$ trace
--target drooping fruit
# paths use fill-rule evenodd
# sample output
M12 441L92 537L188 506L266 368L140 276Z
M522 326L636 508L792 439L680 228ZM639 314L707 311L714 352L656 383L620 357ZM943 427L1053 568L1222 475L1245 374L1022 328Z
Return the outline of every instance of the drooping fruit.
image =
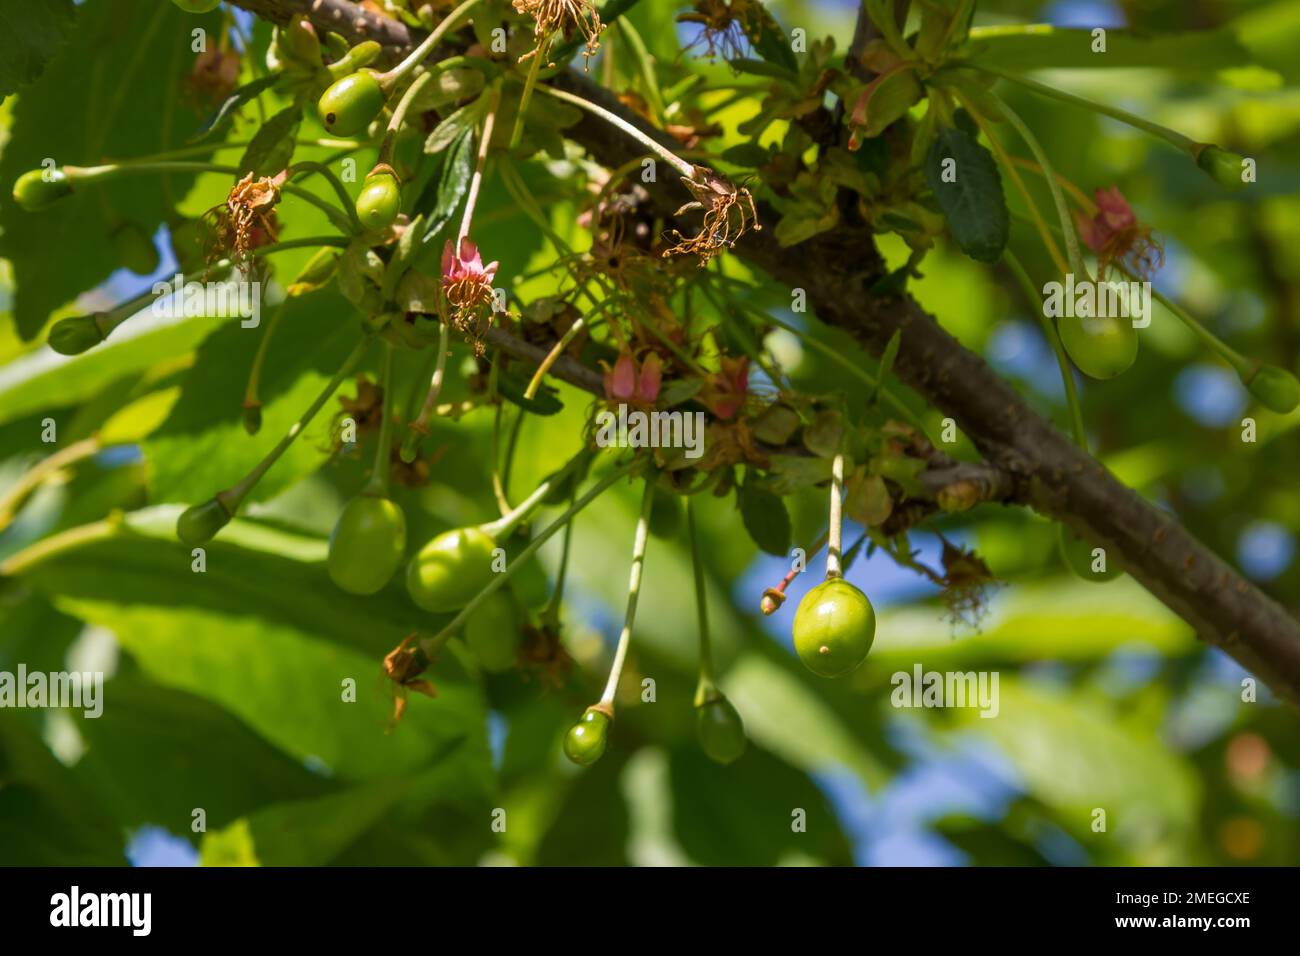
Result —
M14 182L13 197L20 207L30 212L43 210L59 199L71 193L72 188L63 169L35 169L24 173Z
M793 624L793 641L797 654L806 666L816 674L826 677L843 676L858 667L866 657L872 645L876 624L874 610L869 600L858 588L841 578L832 578L809 590L797 608Z
M1233 190L1242 189L1247 183L1243 177L1245 157L1215 146L1207 146L1199 152L1196 158L1197 165L1221 186Z
M323 92L318 102L318 112L324 126L332 134L340 136L350 136L364 131L380 112L385 104L385 96L373 71L363 69L337 80Z
M491 595L475 609L466 622L464 636L467 645L487 671L497 673L514 668L522 641L522 635L512 601L502 589Z
M48 343L52 350L63 355L79 355L105 339L97 323L95 315L81 315L60 320L52 326L48 336Z
M385 229L396 220L401 206L400 184L397 178L387 167L373 171L367 175L355 205L357 214L362 223L367 229L377 232Z
M493 571L492 565L495 546L493 539L479 528L469 527L447 531L433 538L410 560L407 571L407 587L412 599L419 607L432 612L441 613L459 610L490 582Z
M209 541L230 521L232 516L223 503L216 497L205 502L186 509L178 518L176 528L177 535L181 542L192 547L203 545Z
M402 561L406 546L406 522L402 509L388 498L364 494L350 500L339 516L330 538L327 565L330 577L339 588L352 594L367 595L376 593L388 583Z
M720 695L697 707L696 728L698 740L705 754L715 761L724 765L732 763L744 753L747 743L743 722L737 710L725 696Z
M1090 377L1103 380L1113 378L1128 369L1135 361L1138 349L1138 336L1131 319L1122 317L1072 317L1064 316L1057 320L1063 347L1077 368Z
M1109 560L1106 549L1093 545L1064 526L1059 526L1058 544L1061 555L1068 568L1079 578L1094 583L1103 583L1114 579L1123 573L1118 564Z
M578 722L567 732L564 742L564 752L571 761L581 766L588 766L596 762L603 754L606 748L611 720L604 712L590 707Z
M1281 367L1270 365L1259 365L1244 383L1252 396L1270 410L1283 414L1288 414L1300 404L1300 383L1294 375Z

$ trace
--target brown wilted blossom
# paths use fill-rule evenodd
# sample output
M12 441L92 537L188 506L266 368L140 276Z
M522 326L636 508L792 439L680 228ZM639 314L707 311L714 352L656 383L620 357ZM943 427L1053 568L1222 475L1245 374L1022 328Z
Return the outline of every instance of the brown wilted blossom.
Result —
M526 678L535 679L545 688L554 690L564 686L572 669L573 660L564 648L558 628L550 623L543 623L539 628L528 624L523 625L523 640L518 659Z
M664 257L685 254L693 254L699 257L700 268L724 250L732 247L748 230L761 231L752 195L746 188L737 186L724 176L700 166L694 166L695 178L682 177L682 182L696 199L675 211L677 216L696 209L704 209L704 217L700 231L692 237L683 236L676 228L671 231L679 242L663 253Z
M417 677L428 668L430 661L420 647L410 648L411 643L418 637L418 632L413 632L405 637L383 660L383 674L392 682L394 689L394 712L387 731L392 731L400 721L406 708L409 690L434 698L438 695L436 689L430 680Z
M284 171L274 177L261 177L255 181L250 171L232 188L227 198L226 205L230 235L229 247L232 259L239 264L248 259L252 250L262 244L262 235L267 235L272 242L276 241L276 230L273 219L273 209L280 201L280 188L287 177Z
M513 0L513 6L517 13L530 16L535 20L534 35L536 42L535 48L519 58L521 63L535 56L543 55L543 47L551 33L559 31L568 39L576 33L582 37L585 43L583 54L585 64L599 49L599 36L604 27L596 10L589 0Z
M238 85L241 62L240 54L232 50L209 48L200 53L196 58L190 73L186 80L186 88L189 98L200 107L207 109L225 100Z
M751 0L694 0L692 12L680 14L676 19L678 23L694 23L702 26L701 34L682 52L687 52L704 43L706 49L705 55L714 62L720 53L724 59L730 60L744 57L746 53L747 22L751 12Z
M1091 219L1077 213L1079 235L1087 247L1097 255L1099 276L1104 277L1112 263L1121 262L1140 278L1147 279L1163 265L1164 255L1162 246L1153 236L1149 227L1139 222L1132 208L1116 186L1105 190L1099 189L1095 193L1097 209Z

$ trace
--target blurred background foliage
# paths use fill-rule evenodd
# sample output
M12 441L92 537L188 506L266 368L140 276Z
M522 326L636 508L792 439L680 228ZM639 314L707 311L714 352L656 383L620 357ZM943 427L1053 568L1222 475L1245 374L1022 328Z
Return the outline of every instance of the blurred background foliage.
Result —
M204 575L170 531L179 508L227 485L259 459L338 365L350 320L344 300L325 292L298 302L268 357L263 431L245 436L238 407L257 334L209 319L135 318L108 342L76 358L55 355L41 342L54 319L112 305L175 273L170 229L225 200L225 176L172 176L92 191L65 217L30 216L0 197L0 493L51 450L40 440L43 419L56 420L59 448L99 432L105 449L42 487L0 538L0 561L73 528L87 531L4 587L0 603L0 670L105 670L103 717L68 711L0 711L0 863L411 864L1286 864L1300 854L1300 748L1294 713L1261 688L1258 702L1242 702L1242 671L1126 577L1102 586L1074 581L1057 558L1054 528L1029 512L988 506L934 525L952 540L976 547L1001 582L980 628L949 624L935 588L876 553L849 571L881 613L875 650L851 678L821 681L798 664L788 641L791 618L810 576L795 581L784 609L764 620L757 603L788 565L755 549L730 498L697 501L722 685L743 715L752 746L732 767L704 758L692 734L697 631L686 542L652 539L624 700L606 758L585 772L562 759L560 736L599 691L621 615L638 489L622 484L577 519L566 609L566 646L578 665L558 690L517 674L484 675L457 641L434 669L438 699L414 698L397 733L383 733L393 703L380 678L379 658L412 628L433 626L396 585L370 599L345 596L326 579L324 536L364 476L365 449L333 455L322 419L256 490L257 501L209 547ZM1260 183L1230 197L1168 147L1094 114L1004 90L1064 174L1088 191L1117 184L1166 245L1157 284L1244 353L1300 368L1300 3L1197 0L979 2L976 24L1034 22L1171 32L1230 28L1256 65L1214 72L1188 61L1166 69L1056 71L1042 79L1257 158ZM1135 368L1111 383L1082 382L1086 423L1102 460L1294 612L1300 610L1298 413L1284 419L1260 408L1174 317L1158 310ZM73 164L181 145L204 115L188 90L190 19L152 0L89 0L40 79L0 102L0 182L52 156ZM940 245L912 291L947 327L1064 426L1063 397L1053 356L1011 278ZM496 515L487 479L492 414L435 423L431 481L399 492L413 540ZM475 236L523 301L556 291L551 252L493 179L487 182ZM1000 714L891 707L892 674L923 669L998 671ZM562 386L563 411L523 423L510 490L519 497L575 450L590 397ZM686 4L640 3L631 15L650 51L669 74L697 68L718 83L736 82L724 66L680 58L693 30L673 23ZM773 0L781 24L847 46L857 4L848 0ZM769 342L796 385L820 393L861 386L825 356L780 331ZM585 249L579 206L537 159L521 168L562 237ZM162 261L149 277L119 269L108 235L124 218L154 237ZM523 603L540 606L558 562L557 538L515 590ZM795 542L808 544L824 522L823 492L792 498ZM743 97L713 115L725 132L710 150L742 141L735 127L759 111L759 97ZM328 223L312 206L282 206L285 239L321 233ZM870 369L852 342L805 315L781 315ZM1015 226L1011 245L1038 278L1050 267L1031 231ZM726 269L775 303L790 297L727 256ZM466 390L465 348L451 361L450 399ZM311 252L278 256L276 276L293 277ZM225 135L246 140L259 120L250 107ZM937 565L939 537L915 533L922 560ZM1240 442L1242 416L1259 420L1259 443ZM259 57L269 30L242 18ZM398 381L416 381L418 360L403 355ZM640 703L641 678L655 680L656 702ZM340 702L344 679L357 681L357 703ZM889 261L901 265L907 249L886 238ZM793 809L806 811L807 832L791 832ZM505 832L492 830L494 807L506 810ZM131 533L101 534L109 515ZM197 807L206 813L206 834L191 829Z

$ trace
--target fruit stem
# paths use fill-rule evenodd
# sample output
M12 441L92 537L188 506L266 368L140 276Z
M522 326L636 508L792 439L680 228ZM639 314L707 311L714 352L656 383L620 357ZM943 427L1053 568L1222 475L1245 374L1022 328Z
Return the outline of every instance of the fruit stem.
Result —
M540 614L541 622L558 631L560 624L559 612L562 602L568 567L574 522L570 521L565 526L560 560L553 592ZM572 506L577 494L576 482L570 498L570 508Z
M260 374L273 337L287 305L287 300L276 307L258 344L248 378L243 405L246 410L260 409L261 405L259 397Z
M581 97L565 91L546 86L542 86L538 88L548 95L585 110L606 121L642 144L650 151L670 164L685 178L695 180L695 167L634 126L615 114Z
M354 348L324 388L271 451L242 479L230 488L215 497L232 517L243 499L269 469L288 448L333 394L368 350L371 340L370 336L365 336Z
M409 464L417 458L420 441L427 432L427 426L440 394L444 380L445 364L449 346L449 324L440 321L436 363L424 401L417 418L408 425L408 432L404 439L400 453L401 460Z
M459 6L452 10L414 50L401 62L385 73L378 75L377 79L386 90L390 89L421 62L433 49L441 38L459 22L481 0L465 0Z
M1088 447L1082 413L1070 364L1057 330L1051 318L1044 313L1038 291L1029 275L1017 257L1008 248L1003 251L1004 262L1029 301L1057 358L1076 443L1086 451Z
M508 565L505 571L493 575L491 580L438 634L420 643L422 648L430 659L434 658L441 647L459 630L478 607L505 584L520 569L526 566L528 561L554 533L567 524L593 500L636 467L638 460L634 458L617 467L571 504L567 510L537 535Z
M96 434L54 452L37 463L24 474L0 496L0 532L4 531L12 522L18 511L29 496L47 479L69 465L97 454L103 446Z
M294 163L286 169L286 178L290 178L300 172L314 173L318 174L328 182L338 196L350 222L352 234L360 234L364 230L355 210L355 204L343 185L327 165L314 161L305 160Z
M648 535L649 518L654 496L654 482L648 477L644 482L643 498L640 513L634 535L632 562L629 579L628 597L624 623L618 642L608 679L599 703L613 710L614 698L625 662L635 617L641 583L643 565Z
M536 54L533 58L523 87L508 149L513 152L518 146L523 134L526 114L545 54L553 37L553 33L547 33L538 46Z
M1042 168L1055 205L1070 266L1077 276L1089 281L1091 277L1082 258L1074 225L1051 163L1041 145L1030 129L1006 103L990 91L989 95L1026 143Z
M70 183L105 182L128 175L172 172L209 173L225 174L238 178L245 174L239 167L210 163L186 161L164 161L143 163L105 165L90 167L64 166L63 170ZM346 214L327 200L302 187L287 182L281 187L281 191L298 197L320 208L346 234L351 234L351 224Z
M550 492L565 479L572 470L586 459L590 452L584 447L570 459L561 470L539 484L535 490L522 502L500 518L479 526L480 530L496 541L506 538L530 515Z
M696 707L705 703L714 689L714 670L707 609L706 584L703 563L700 552L692 498L688 496L686 502L687 525L693 566L694 585L697 608L699 640L699 678L695 700Z
M490 143L501 98L501 88L498 82L493 87L488 109L483 119L475 169L471 179L458 235L457 250L460 243L469 233L487 161Z
M1081 107L1117 120L1149 134L1194 157L1197 147L1202 145L1187 136L1116 107L1105 105L1010 72L991 67L970 63L962 65L971 66L982 72L1000 77L1045 97Z
M375 497L386 497L390 473L391 459L391 438L392 420L396 410L396 405L393 384L394 351L391 343L385 341L381 384L382 394L381 425L371 478L364 489L363 494Z
M415 99L424 88L434 79L436 74L432 72L425 72L416 78L403 94L392 114L377 155L377 164L392 165L398 133Z
M842 532L842 499L844 460L843 454L837 453L832 460L832 474L827 546L827 561L826 580L842 577L841 554Z

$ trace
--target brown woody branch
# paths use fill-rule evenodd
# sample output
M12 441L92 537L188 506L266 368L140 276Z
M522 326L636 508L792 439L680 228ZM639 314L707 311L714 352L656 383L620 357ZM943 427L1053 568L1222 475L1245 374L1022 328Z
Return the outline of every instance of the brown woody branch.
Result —
M1294 704L1300 704L1300 623L1197 540L1169 514L1137 495L1047 421L977 355L965 349L908 295L875 296L868 291L885 270L871 231L848 222L787 250L775 243L771 228L744 238L734 252L778 281L804 290L820 320L848 331L871 353L879 356L894 330L902 332L894 373L938 409L953 418L976 445L993 471L1010 475L1012 498L1064 523L1107 549L1130 573L1209 642L1221 648ZM235 0L241 6L282 23L291 12L306 11L318 26L339 29L336 13L355 13L360 34L394 47L409 47L412 37L403 25L362 14L344 0ZM607 124L586 116L568 135L611 168L644 154L645 148ZM551 82L599 103L673 147L673 141L624 108L614 96L571 70ZM662 210L671 210L683 202L674 181L647 185ZM770 210L760 210L762 222L775 222Z

